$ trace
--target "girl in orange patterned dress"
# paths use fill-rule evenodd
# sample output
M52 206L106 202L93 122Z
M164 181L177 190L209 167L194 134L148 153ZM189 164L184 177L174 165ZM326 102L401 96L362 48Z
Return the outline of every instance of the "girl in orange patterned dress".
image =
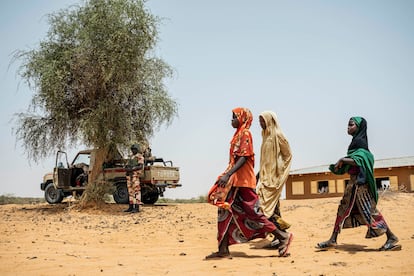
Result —
M271 222L267 219L261 211L257 194L255 193L256 183L256 177L254 171L254 161L253 142L251 133L249 129L253 119L252 114L249 109L240 107L233 109L232 127L237 129L230 143L230 153L229 164L225 171L220 175L208 194L208 202L218 207L218 251L206 256L206 259L228 258L231 257L229 249L229 245L245 242L257 238L264 238L270 233L276 236L281 242L279 249L279 255L284 257L289 255L289 247L293 237L292 233L287 233L280 230Z

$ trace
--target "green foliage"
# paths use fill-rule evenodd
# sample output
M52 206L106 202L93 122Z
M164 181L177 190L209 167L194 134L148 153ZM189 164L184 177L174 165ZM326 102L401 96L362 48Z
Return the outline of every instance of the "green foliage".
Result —
M177 112L177 104L169 95L164 84L164 79L172 76L172 69L161 59L154 57L153 51L158 39L157 27L160 22L159 18L149 13L145 8L143 0L90 0L84 2L84 6L74 6L49 15L50 28L46 39L40 42L38 49L16 52L14 59L23 61L19 73L34 92L28 112L16 114L16 138L21 141L29 158L36 161L49 155L57 149L80 142L88 146L103 148L111 144L127 147L133 142L146 140L164 123L170 123Z

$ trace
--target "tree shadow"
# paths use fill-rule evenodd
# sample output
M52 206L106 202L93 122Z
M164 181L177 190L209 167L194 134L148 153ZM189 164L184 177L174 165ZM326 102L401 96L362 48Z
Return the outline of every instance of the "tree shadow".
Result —
M64 203L46 205L42 204L43 205L36 205L26 206L17 209L18 211L33 212L39 213L39 212L43 213L52 214L58 214L63 212L67 212L70 205L70 204L66 202Z
M53 204L34 204L30 206L26 205L20 208L17 208L16 211L31 212L36 213L47 214L47 215L67 213L73 210L81 212L86 214L90 213L94 214L101 213L99 214L118 215L124 215L127 213L121 212L126 208L127 204L106 203L96 204L90 204L86 206L81 207L78 200L74 202L66 201L61 202L63 203ZM158 203L154 204L145 204L142 208L153 208L172 207L177 205L175 204L171 204Z

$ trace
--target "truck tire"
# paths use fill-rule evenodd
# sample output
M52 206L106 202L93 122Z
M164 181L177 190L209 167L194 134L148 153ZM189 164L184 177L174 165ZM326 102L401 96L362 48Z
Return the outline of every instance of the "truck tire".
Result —
M129 197L128 190L126 182L118 182L114 185L116 185L116 188L113 194L114 201L119 204L128 204L129 202Z
M48 183L45 189L45 200L50 204L52 204L61 203L63 199L63 195L61 190L54 187L53 183Z
M143 184L145 185L141 185L141 199L144 204L155 204L159 197L159 193L157 187L156 187L153 185L147 185Z

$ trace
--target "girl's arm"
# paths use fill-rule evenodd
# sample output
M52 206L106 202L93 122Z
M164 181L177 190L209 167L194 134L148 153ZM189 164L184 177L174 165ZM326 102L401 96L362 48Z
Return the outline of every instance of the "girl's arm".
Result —
M339 169L345 164L346 164L350 165L355 166L357 165L353 159L348 157L343 157L342 159L341 157L335 165L335 171Z
M237 170L243 166L247 159L245 156L240 156L237 160L234 166L222 176L220 178L218 181L218 185L222 187L224 187L227 183L231 175L235 173Z

